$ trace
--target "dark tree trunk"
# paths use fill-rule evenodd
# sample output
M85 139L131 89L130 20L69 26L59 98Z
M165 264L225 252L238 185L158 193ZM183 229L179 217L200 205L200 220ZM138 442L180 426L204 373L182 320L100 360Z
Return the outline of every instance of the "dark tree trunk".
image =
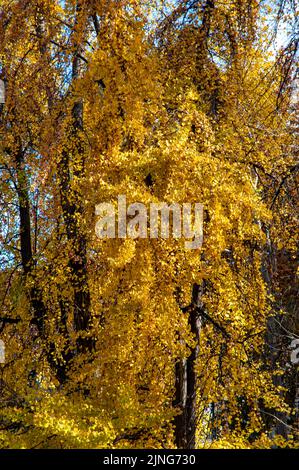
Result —
M30 276L34 277L34 263L32 246L31 227L30 202L26 172L24 168L24 154L22 148L20 147L16 155L17 188L19 210L20 230L20 247L23 272L26 278ZM33 311L33 318L32 323L36 325L40 336L44 334L44 322L46 310L42 298L42 294L39 288L34 284L29 291L29 296L31 307Z
M73 304L74 326L75 330L79 333L88 331L91 313L90 312L90 293L88 285L87 250L87 239L83 224L84 213L83 200L80 187L78 187L78 181L83 181L85 170L85 147L83 137L83 104L82 100L78 100L73 106L72 111L72 121L69 135L70 147L63 150L59 167L60 192L63 215L66 226L66 232L72 251L69 263L70 273L70 280L73 290ZM74 81L79 78L80 70L80 58L81 48L80 44L74 44L74 53L72 67L72 80ZM79 336L77 343L78 350L83 352L92 349L93 343L92 339L88 338L82 338ZM81 6L79 1L76 8L77 18L81 11ZM72 165L73 179L71 176L71 167Z
M188 358L176 364L176 394L175 405L182 411L175 418L174 422L175 428L175 439L177 448L194 449L196 445L197 409L197 379L196 366L199 353L199 345L202 322L200 312L203 307L201 299L205 289L205 282L201 286L193 285L192 302L189 311L189 318L188 318L190 329L196 341L195 346L192 350Z
M24 166L24 154L21 146L16 156L17 188L19 210L20 230L20 245L22 265L25 281L30 277L33 282L33 286L28 289L28 296L33 316L31 324L36 326L39 337L46 338L45 323L47 310L42 297L42 291L38 285L35 274L35 263L33 255L31 227L30 200L28 188L28 180ZM60 383L65 382L67 376L66 374L68 363L71 358L69 354L62 352L62 361L55 359L55 344L50 341L47 355L49 363ZM67 338L67 331L62 332ZM32 371L33 376L36 372Z

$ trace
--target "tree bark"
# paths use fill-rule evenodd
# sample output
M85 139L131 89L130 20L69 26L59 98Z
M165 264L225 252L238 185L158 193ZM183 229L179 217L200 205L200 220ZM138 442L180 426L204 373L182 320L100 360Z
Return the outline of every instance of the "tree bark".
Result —
M192 301L190 308L188 322L195 341L195 345L191 350L190 355L185 359L176 364L176 393L175 404L179 407L181 412L175 418L175 439L177 448L191 449L195 449L196 445L197 409L197 379L196 366L199 353L199 345L202 322L200 312L203 307L201 299L205 289L205 282L200 286L196 284L193 286Z
M85 147L82 135L84 129L83 124L83 102L79 99L74 103L71 114L72 120L71 127L69 133L71 148L67 148L63 150L60 162L59 169L60 190L62 210L66 228L67 237L72 251L69 262L70 274L70 280L73 290L74 310L73 308L74 320L74 328L79 333L88 331L91 316L90 307L90 293L88 285L87 246L87 238L82 225L84 214L83 198L79 187L75 187L74 179L76 183L84 178L85 162ZM80 59L81 45L75 42L72 67L72 81L73 83L80 77ZM93 340L89 338L83 338L79 336L77 342L78 349L83 352L92 349ZM78 17L81 12L81 3L77 2L76 12L75 29L78 22ZM72 165L73 179L71 176L71 167ZM75 152L71 149L75 147Z

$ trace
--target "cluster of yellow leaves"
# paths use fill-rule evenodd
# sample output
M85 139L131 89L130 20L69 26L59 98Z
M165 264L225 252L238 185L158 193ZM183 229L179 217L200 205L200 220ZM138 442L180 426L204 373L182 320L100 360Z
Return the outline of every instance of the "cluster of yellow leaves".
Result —
M45 65L51 56L43 54L33 33L35 21L34 1L28 8L26 22L15 5L0 56L12 85L6 103L13 125L5 130L6 145L17 146L16 137L35 148L26 161L32 179L40 191L40 211L39 254L35 279L28 280L27 289L38 283L47 311L45 338L36 339L28 326L30 315L29 306L17 289L11 305L26 325L9 332L8 363L3 379L8 383L18 376L14 391L18 398L13 408L7 407L7 421L11 424L0 435L3 447L150 447L173 446L173 418L178 411L173 407L175 362L187 357L194 342L183 308L190 304L193 284L205 281L210 288L203 299L206 310L221 330L211 323L203 322L197 367L198 383L198 419L197 446L202 447L224 448L284 446L281 440L266 433L261 408L288 412L262 360L264 337L270 312L267 288L262 275L264 235L260 227L271 220L271 214L253 178L252 164L267 173L277 165L277 172L283 167L282 149L286 141L286 133L275 134L287 123L268 115L275 107L275 84L259 77L271 75L271 62L265 59L259 45L248 49L241 44L235 65L218 70L212 60L199 70L195 47L202 37L189 27L169 39L168 54L152 46L145 32L147 25L144 9L134 2L96 2L96 11L103 19L98 37L90 36L80 77L70 84L68 74L73 51L57 18L67 22L72 16L76 2L65 2L65 8L51 0L35 2L42 9L48 37L62 43L64 52L58 60ZM66 344L62 328L67 328L74 345L76 337L70 316L63 325L61 304L67 305L71 294L69 261L73 248L66 238L61 214L59 178L61 155L66 152L71 155L69 169L74 201L81 195L84 209L72 215L86 236L88 245L89 290L91 294L92 324L88 333L95 339L95 350L88 359L79 357L70 372L68 383L61 389L47 361L48 350L58 361ZM151 202L203 203L205 209L204 244L202 250L186 250L183 239L97 239L95 232L95 205L102 202L117 203L117 195L127 196L127 203L142 202L148 207ZM68 134L74 105L80 99L84 104L84 130L80 135L84 150L84 160L77 141ZM215 40L223 35L228 17L234 26L238 13L235 7L222 2L213 18L212 28L219 24ZM210 433L209 410L213 402L221 412L217 426L221 436L211 443L208 437ZM217 83L222 110L217 117L211 115L207 98L215 93ZM86 34L87 5L72 41ZM58 54L53 44L45 41L50 52ZM15 433L11 423L17 423L23 432ZM36 373L30 384L28 377L33 369ZM245 420L242 415L245 405L249 411ZM130 436L137 432L138 437L131 443ZM145 182L150 174L151 184ZM81 386L86 394L77 391Z

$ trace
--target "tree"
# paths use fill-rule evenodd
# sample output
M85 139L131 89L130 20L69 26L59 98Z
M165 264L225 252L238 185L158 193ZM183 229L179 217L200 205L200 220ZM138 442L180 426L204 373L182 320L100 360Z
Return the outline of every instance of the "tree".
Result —
M264 18L271 8L254 0L181 2L169 6L164 2L57 0L11 2L1 0L0 47L1 78L5 86L5 101L0 110L0 217L1 335L6 347L6 363L1 368L1 447L184 447L265 447L293 445L294 373L285 368L288 344L280 334L295 321L295 289L290 299L286 285L295 286L296 205L296 110L293 104L297 36L275 57L269 55L265 45L273 32ZM127 203L202 203L204 207L204 244L200 250L186 250L184 239L126 238L124 233L113 239L97 239L95 206L103 201L117 206L118 195L126 195ZM272 352L279 347L279 360Z

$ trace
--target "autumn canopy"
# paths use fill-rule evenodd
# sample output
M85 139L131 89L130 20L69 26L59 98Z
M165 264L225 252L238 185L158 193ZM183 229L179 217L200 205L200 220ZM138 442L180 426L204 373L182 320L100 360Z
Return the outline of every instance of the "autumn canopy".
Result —
M297 447L299 442L299 380L295 355L290 351L299 344L298 289L297 281L298 229L299 110L298 85L299 13L298 1L216 0L148 1L126 0L0 0L0 336L2 351L0 367L0 448L243 448ZM101 203L116 205L119 195L125 195L127 204L142 203L146 208L152 203L203 204L203 245L196 249L186 249L184 237L99 238L96 233L97 215L94 207Z

